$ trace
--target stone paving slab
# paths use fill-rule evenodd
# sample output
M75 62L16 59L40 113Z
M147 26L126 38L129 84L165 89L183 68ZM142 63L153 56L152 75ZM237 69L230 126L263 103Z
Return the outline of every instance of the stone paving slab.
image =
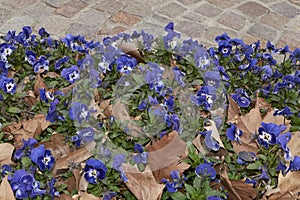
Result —
M216 45L214 37L226 31L232 38L236 37L241 38L250 43L260 39L263 45L268 39L281 47L287 44L293 49L300 46L300 0L142 0L38 0L0 0L0 34L6 34L7 31L12 30L20 31L24 25L31 25L36 32L43 27L53 36L59 38L63 37L68 33L85 35L88 39L101 40L107 36L116 34L120 32L126 32L131 33L135 30L144 30L155 35L164 34L163 27L170 21L175 22L175 29L182 32L183 38L191 37L208 46Z

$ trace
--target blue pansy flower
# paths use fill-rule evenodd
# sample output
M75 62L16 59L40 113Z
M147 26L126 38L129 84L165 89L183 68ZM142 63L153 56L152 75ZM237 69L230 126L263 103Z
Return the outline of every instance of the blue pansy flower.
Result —
M110 200L114 197L116 196L116 192L112 192L108 191L109 192L105 192L103 196L102 200Z
M154 41L155 40L153 35L149 34L142 30L141 33L143 42L143 46L144 45L146 50L150 51L152 47L151 47Z
M267 148L270 146L268 145L272 145L276 144L277 138L281 132L281 131L280 127L276 124L272 123L266 123L262 122L261 125L261 126L258 130L258 142L259 144L264 146Z
M77 62L80 67L80 70L89 70L93 68L94 66L94 61L91 55L89 55L89 54L85 56L84 59L78 60Z
M50 107L48 108L48 112L46 117L46 121L47 120L51 122L55 122L57 120L61 120L61 121L65 120L65 117L62 115L58 114L57 110L56 112L56 107L59 102L59 100L58 99L54 99L54 101L50 102Z
M89 71L89 82L91 87L93 88L97 88L101 86L102 82L101 77L100 79L100 75L98 71L92 68Z
M221 77L219 72L215 71L208 71L204 73L203 78L206 84L207 85L212 87L217 88L220 86Z
M80 79L79 69L78 66L74 65L72 65L72 66L68 68L64 68L61 73L61 74L65 80L66 79L69 82L73 84L76 80Z
M148 100L150 105L155 105L159 104L158 99L157 101L157 97L154 97L148 96Z
M291 109L287 106L284 107L284 108L280 110L276 109L275 110L273 114L273 116L283 115L284 116L290 116L294 114L295 113L291 112Z
M168 34L163 37L163 41L164 43L165 49L175 49L177 46L177 42L173 40L175 37L180 38L180 33L179 33L175 31L174 30L174 24L175 23L171 22L167 24L164 29L167 33Z
M116 67L117 71L118 71L127 75L130 74L131 71L136 67L137 63L136 59L127 55L122 55L116 59L115 64L116 62Z
M231 94L231 96L235 102L237 102L240 107L248 107L250 105L251 99L248 95L246 91L242 89L236 89L234 94Z
M266 45L266 49L268 49L270 51L274 51L276 49L274 44L270 43L272 42L268 40Z
M32 150L30 155L30 159L36 164L37 164L40 170L43 171L46 169L50 170L54 165L55 161L54 157L52 155L50 150L45 149L44 145L41 145L33 149Z
M271 65L275 65L277 61L276 61L270 53L263 53L262 56L263 60L268 61L269 64Z
M244 60L245 56L243 52L241 52L237 49L236 49L233 56L233 60L238 62L242 62Z
M84 176L87 182L95 184L99 181L97 180L103 180L106 176L107 169L105 165L102 161L96 159L90 158L92 159L87 160L84 169Z
M141 35L142 34L136 31L132 31L134 32L131 34L131 39L138 39Z
M151 67L151 71L147 71L145 79L146 83L150 84L149 85L149 89L152 90L153 90L157 93L160 93L163 88L164 88L164 84L162 80L162 75L164 71L165 70L157 65L158 64L153 63L149 63L147 64Z
M183 187L183 183L188 179L183 175L181 177L179 170L173 170L170 172L170 176L172 179L172 181L168 180L169 179L162 178L161 182L166 184L166 187L168 192L173 193L177 191L179 191L177 190Z
M20 32L19 34L14 37L15 41L25 47L28 47L29 45L28 40L27 42L26 34L24 32Z
M125 173L123 169L122 168L122 163L126 162L125 161L125 156L123 154L119 154L115 156L114 155L112 165L113 169L114 169L120 173L120 177L122 178L124 182L128 182L128 178L127 178Z
M177 191L178 189L176 185L176 182L172 182L171 180L171 182L168 180L164 178L162 179L162 183L166 184L167 191L170 193L178 192Z
M290 56L292 60L292 61L295 65L297 61L300 61L300 48L296 48L292 53L292 55Z
M295 77L291 74L289 74L287 75L282 77L283 82L286 86L288 89L293 89L295 87L296 83Z
M0 61L0 77L5 76L3 77L7 76L8 72L8 69L6 65L6 62L2 61Z
M39 181L34 181L33 184L33 188L30 194L30 197L33 198L37 196L44 196L42 195L46 194L46 190L41 189L40 186L41 188L40 184L41 185Z
M216 42L225 41L230 41L230 38L226 32L225 32L221 35L216 36L215 40Z
M296 70L295 74L294 75L294 82L299 85L300 85L300 70Z
M34 47L35 49L38 45L38 41L36 39L37 36L35 35L31 35L29 41L30 46ZM43 43L43 40L41 40L41 43Z
M285 176L286 176L286 175L289 171L290 170L280 159L279 163L276 168L277 171L281 171L282 175Z
M94 129L90 127L84 129L82 129L76 132L76 135L71 137L71 141L75 143L76 147L80 147L82 145L93 141L94 139Z
M218 129L222 128L221 127L224 123L224 121L223 116L219 115L214 115L213 117L213 121L214 121L217 128Z
M228 57L230 54L232 50L232 46L228 41L224 40L223 40L218 43L219 48L218 46L218 50L223 56L224 57Z
M290 140L291 138L291 134L288 130L288 132L277 137L277 139L276 143L279 144L284 151L285 153L285 158L286 160L290 160L291 158L290 151L288 147L287 148L287 144Z
M13 191L14 191L17 198L23 199L28 198L28 197L31 192L33 188L34 177L30 174L29 174L24 170L17 170L12 177L9 178L11 187Z
M242 41L244 40L237 38L233 38L235 39L230 39L230 43L236 46L245 48L248 46Z
M15 93L16 89L16 83L15 85L14 80L13 78L9 78L2 76L0 78L0 87L4 93L8 93L11 94Z
M34 51L30 50L26 50L25 53L25 62L27 62L31 65L33 65L35 63L36 57L36 53Z
M141 110L145 110L147 106L147 101L146 100L142 100L142 102L138 104L138 109Z
M99 153L99 157L100 159L104 159L106 162L111 156L111 151L107 148L105 148L105 147L101 145L99 148L100 152Z
M202 107L206 110L211 110L211 109L213 105L214 100L216 100L215 88L207 86L202 86L200 90L198 90L196 94L191 96L190 98L193 103L199 106L204 106Z
M73 51L77 50L76 49L75 39L73 35L71 34L66 34L66 37L61 40L61 41L65 43L67 47Z
M42 71L46 70L44 71L49 71L49 62L45 56L40 56L35 62L33 65L33 68L35 73L39 73L42 69Z
M131 39L132 39L130 34L122 32L120 33L119 34L118 32L117 37L127 42L131 41Z
M31 33L32 33L32 30L30 26L25 26L22 28L22 32L25 34L25 38L28 39L29 38Z
M40 38L45 38L50 37L50 34L44 29L46 28L40 28L38 32L38 34L42 37Z
M183 80L183 78L185 75L184 71L183 73L177 66L172 69L174 74L174 78L178 84L182 87L186 85L185 84Z
M108 46L112 45L113 41L111 37L106 37L104 38L103 39L103 45Z
M90 117L90 112L87 105L83 103L79 102L73 102L69 111L69 115L72 120L75 120L78 121L81 125L82 121L88 121Z
M252 184L254 188L256 186L257 182L257 178L246 178L245 183L248 184Z
M292 171L299 171L300 169L300 156L295 156L294 158L290 163L290 165L289 170Z
M54 65L54 69L56 70L61 68L66 64L69 62L69 57L65 56L64 57L57 60Z
M1 166L1 176L4 177L12 171L12 169L10 165L4 164Z
M228 74L224 68L223 66L217 66L217 68L222 78L222 80L227 81L231 80L230 79L229 75Z
M139 153L140 153L144 152L143 147L141 144L137 143L135 143L134 147L134 151L138 152Z
M205 70L210 66L211 62L209 58L210 58L208 53L207 52L204 48L199 48L201 49L198 49L194 55L194 59L196 63L197 68L200 68L201 70Z
M230 126L228 129L227 128L226 135L229 140L233 140L240 144L241 144L241 142L240 138L242 134L242 131L238 128L237 127L235 124L231 123L230 122Z
M195 173L199 178L206 177L212 180L215 179L216 175L216 171L215 170L212 166L212 163L204 162L206 163L199 164L195 169Z
M49 103L49 99L50 101L54 101L55 97L55 95L57 95L64 96L64 95L61 91L57 91L49 90L48 91L44 88L40 88L39 91L40 95L40 99L46 102L47 103Z
M56 179L54 178L50 178L52 179L48 182L49 190L49 195L50 195L52 200L54 200L55 197L59 197L60 195L59 193L54 186L55 184Z
M262 67L263 72L262 75L262 79L263 81L268 80L273 76L273 74L272 69L270 65L266 65Z
M259 178L261 179L270 180L268 173L267 168L263 167L262 170L261 174Z
M206 132L204 142L207 148L208 148L214 151L218 151L220 149L220 145L219 144L212 136L212 131L210 130Z
M148 152L144 152L142 145L141 145L137 143L135 143L134 147L134 151L138 152L137 154L133 156L133 159L135 163L141 163L146 164L148 161Z
M109 61L108 62L104 56L102 56L102 60L98 63L98 67L102 73L105 73L103 74L107 73L107 72L112 70L112 66Z
M22 139L23 144L22 147L16 150L13 156L15 158L13 159L20 160L25 154L25 156L29 155L29 153L34 146L37 142L37 140L33 138L29 138L28 140Z
M12 45L6 43L2 43L1 45L0 43L0 60L3 61L7 62L7 59L12 53L16 48Z
M247 71L254 69L258 61L256 58L247 58L245 62L237 68L239 68L239 69Z
M289 46L287 44L285 47L276 49L275 52L281 54L285 54L290 52Z
M238 153L238 158L237 163L241 165L245 165L253 162L256 160L256 154L254 152L250 152L242 151Z
M14 41L16 31L8 31L5 37L4 38L6 42L14 42L13 39Z
M274 84L274 88L272 93L274 94L278 94L281 90L287 87L287 84L282 82L277 82Z
M270 94L272 86L272 84L268 84L267 86L262 87L261 92L262 90L263 94L267 96L269 94Z
M20 170L16 170L12 178L10 175L8 179L10 183L12 189L15 193L16 198L21 199L25 199L30 197L33 198L37 196L37 195L42 196L47 191L39 189L39 182L35 181L34 176L31 174L26 172L26 171L22 169Z

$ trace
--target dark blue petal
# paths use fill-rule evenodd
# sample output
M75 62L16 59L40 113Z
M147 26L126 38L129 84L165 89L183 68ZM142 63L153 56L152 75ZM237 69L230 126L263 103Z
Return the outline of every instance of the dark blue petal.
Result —
M35 163L37 163L39 157L43 157L45 150L44 145L41 145L36 148L32 149L30 156L30 159Z
M204 142L205 142L205 143L208 148L213 150L214 151L218 151L220 148L220 146L218 142L213 139L212 135L212 131L210 131L206 134Z

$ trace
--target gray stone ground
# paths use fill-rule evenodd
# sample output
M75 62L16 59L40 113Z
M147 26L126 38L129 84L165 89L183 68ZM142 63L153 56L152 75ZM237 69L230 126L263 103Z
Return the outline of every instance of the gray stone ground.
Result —
M144 30L155 35L160 34L164 34L163 28L168 22L174 21L176 30L182 32L184 37L191 37L208 46L217 45L214 41L215 36L227 32L232 38L236 37L244 39L247 42L252 42L260 39L264 44L267 39L273 42L279 47L283 47L286 43L293 49L300 46L300 0L0 0L0 34L4 34L10 30L16 30L18 33L24 25L31 25L36 32L43 26L53 36L61 38L67 33L84 35L86 38L100 41L103 37L125 31L131 34L133 30Z

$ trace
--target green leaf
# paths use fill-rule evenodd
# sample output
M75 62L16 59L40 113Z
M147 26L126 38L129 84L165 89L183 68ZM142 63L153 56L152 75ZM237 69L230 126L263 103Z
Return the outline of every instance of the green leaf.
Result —
M23 156L21 160L21 162L23 166L23 168L27 168L31 166L29 165L33 164L31 163L31 159L29 157L25 156Z
M176 193L169 193L172 199L177 200L183 200L187 199L185 195L183 193L179 192L174 192Z
M145 169L145 165L142 163L138 163L137 166L140 172L143 172Z
M0 142L5 134L5 132L0 132Z
M262 161L267 161L267 157L265 155L261 154L260 154L256 156L258 157L257 158L264 160Z
M262 165L258 160L257 162L249 164L247 167L247 169L251 170L255 170L260 168Z
M61 184L57 189L56 187L57 191L61 191L65 190L68 186L69 185L62 183L64 184ZM91 185L91 184L90 183L90 185Z
M16 113L21 113L21 109L20 109L16 107L11 106L11 107L8 108L8 112L18 114Z
M200 190L201 186L201 184L202 180L198 177L195 177L194 181L193 182L193 187L195 188L199 188Z
M48 87L51 88L55 88L59 82L57 81L52 81L48 83Z
M194 196L197 192L192 186L188 184L184 184L186 191L190 194L192 195L190 196Z
M122 194L125 196L125 199L132 200L136 200L136 199L133 194L128 191L126 191Z
M210 189L211 190L207 191L206 195L207 193L207 197L212 196L219 196L225 198L226 196L227 195L223 194L220 192L219 191Z

